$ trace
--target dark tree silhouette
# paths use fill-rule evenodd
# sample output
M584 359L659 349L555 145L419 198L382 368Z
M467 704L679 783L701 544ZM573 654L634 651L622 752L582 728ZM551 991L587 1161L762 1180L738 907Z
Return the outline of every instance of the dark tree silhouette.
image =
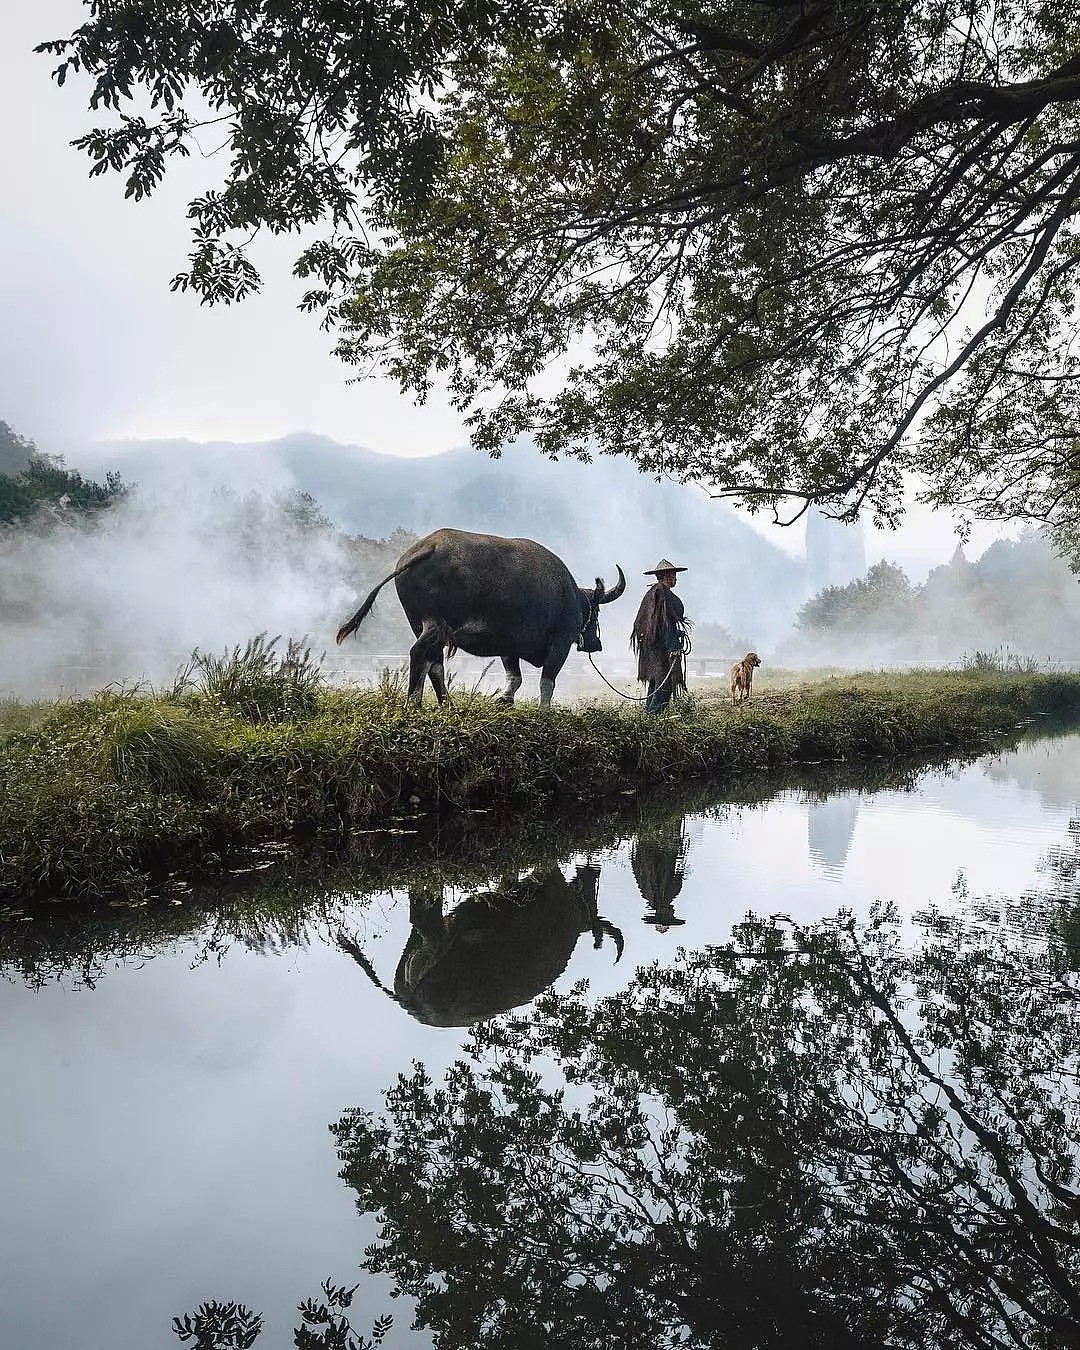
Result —
M336 1286L330 1279L322 1284L322 1297L309 1299L298 1305L300 1324L295 1328L292 1342L297 1350L379 1350L393 1324L393 1315L384 1314L375 1319L370 1337L365 1337L352 1328L348 1313L357 1287ZM200 1305L195 1311L173 1319L172 1328L175 1336L191 1350L251 1350L263 1331L263 1317L235 1301L210 1300Z
M34 443L15 432L6 422L0 421L0 524L11 524L38 516L44 510L60 508L72 518L108 507L123 497L128 489L117 473L108 473L104 484L85 479L79 472L65 468L62 456L44 454Z
M933 4L832 0L583 0L583 4L357 0L206 0L198 6L120 1L96 7L72 36L44 43L59 82L84 74L106 122L80 139L95 174L118 170L135 200L155 190L172 157L224 147L219 178L192 202L193 253L174 283L211 302L242 297L260 284L247 247L256 233L323 224L294 267L311 285L303 304L340 328L345 359L384 370L421 398L440 378L490 451L525 432L547 453L625 452L647 470L699 481L755 505L820 501L830 509L897 514L905 469L921 473L928 498L987 516L1080 519L1080 350L1075 341L1076 219L1080 201L1080 17L1051 0L940 0ZM537 380L556 357L567 360L567 379L555 393Z
M544 996L531 1013L475 1028L467 1056L436 1086L419 1065L388 1093L383 1117L354 1111L335 1126L345 1179L381 1226L365 1263L417 1299L417 1324L432 1329L437 1346L509 1347L893 1347L959 1350L1080 1346L1080 1194L1077 1183L1080 1028L1076 995L1033 950L1016 951L980 930L942 921L915 953L901 948L897 928L880 917L862 933L846 920L807 926L749 918L728 944L640 971L625 993L593 1003L581 987L568 999Z

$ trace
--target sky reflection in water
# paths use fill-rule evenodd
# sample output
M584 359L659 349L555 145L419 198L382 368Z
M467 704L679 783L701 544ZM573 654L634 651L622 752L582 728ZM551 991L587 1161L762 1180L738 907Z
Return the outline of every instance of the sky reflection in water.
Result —
M0 1116L0 1205L8 1219L0 1230L0 1345L123 1350L170 1344L169 1319L211 1297L240 1299L267 1315L262 1345L289 1345L296 1301L314 1294L326 1275L351 1284L375 1225L355 1212L355 1194L341 1182L329 1127L351 1107L380 1108L383 1091L418 1058L437 1080L468 1037L464 1030L425 1025L387 994L411 935L408 896L387 893L349 908L347 931L383 989L335 942L336 928L306 946L257 953L236 944L206 960L198 936L110 965L91 990L80 986L77 970L34 991L17 979L0 983L0 1065L8 1104ZM747 911L811 924L845 907L865 918L875 900L892 900L907 919L934 901L945 905L961 872L971 895L1015 898L1055 883L1039 868L1051 850L1066 844L1080 784L1080 738L1040 741L964 768L928 772L914 792L851 793L811 803L794 791L758 807L733 807L719 818L658 822L635 842L597 855L596 914L620 931L626 950L617 965L611 940L594 949L587 896L579 939L553 989L565 993L578 978L590 980L590 999L624 990L641 964L727 940ZM358 1295L360 1330L388 1306L386 1278L365 1276ZM406 1331L408 1317L401 1303L388 1345L428 1343ZM446 912L463 897L447 895Z

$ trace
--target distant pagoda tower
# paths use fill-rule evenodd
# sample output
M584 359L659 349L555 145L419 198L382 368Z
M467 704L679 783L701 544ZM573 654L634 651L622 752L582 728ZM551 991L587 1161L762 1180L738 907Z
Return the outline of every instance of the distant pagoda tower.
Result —
M813 507L807 517L805 550L807 567L807 584L809 593L814 594L827 587L845 585L866 573L866 549L862 523L845 524L825 516Z

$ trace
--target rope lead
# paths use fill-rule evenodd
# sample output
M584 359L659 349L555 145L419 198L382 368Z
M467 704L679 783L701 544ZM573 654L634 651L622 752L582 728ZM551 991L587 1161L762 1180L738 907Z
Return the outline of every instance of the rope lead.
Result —
M661 690L670 678L680 658L689 654L692 648L688 635L684 634L681 647L673 656L671 664L664 678L652 692L653 695ZM588 655L589 661L595 671L609 688L623 699L640 703L646 702L651 695L647 693L641 697L628 694L614 686L597 666L590 651Z

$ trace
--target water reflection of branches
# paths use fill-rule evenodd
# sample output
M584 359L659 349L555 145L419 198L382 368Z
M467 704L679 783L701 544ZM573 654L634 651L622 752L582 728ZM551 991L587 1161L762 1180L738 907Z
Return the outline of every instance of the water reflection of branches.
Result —
M640 972L626 992L593 1004L580 988L565 1000L546 995L531 1014L475 1028L468 1054L436 1088L420 1066L388 1093L385 1118L353 1112L335 1126L346 1179L382 1226L367 1263L417 1299L418 1317L441 1346L535 1346L911 1347L964 1350L1080 1346L1080 1197L1077 1188L1079 1038L1071 989L1044 969L1032 981L1033 952L1018 955L981 932L955 930L910 954L899 947L895 928L879 920L861 935L847 922L804 927L750 918L730 944Z
M1047 969L1053 975L1070 971L1080 972L1080 820L1071 820L1064 841L1051 847L1041 861L1039 869L1041 883L1026 889L1019 895L972 896L963 873L954 885L954 912L947 918L939 914L916 916L941 931L967 922L1006 932L1013 946L1026 944L1047 954Z

